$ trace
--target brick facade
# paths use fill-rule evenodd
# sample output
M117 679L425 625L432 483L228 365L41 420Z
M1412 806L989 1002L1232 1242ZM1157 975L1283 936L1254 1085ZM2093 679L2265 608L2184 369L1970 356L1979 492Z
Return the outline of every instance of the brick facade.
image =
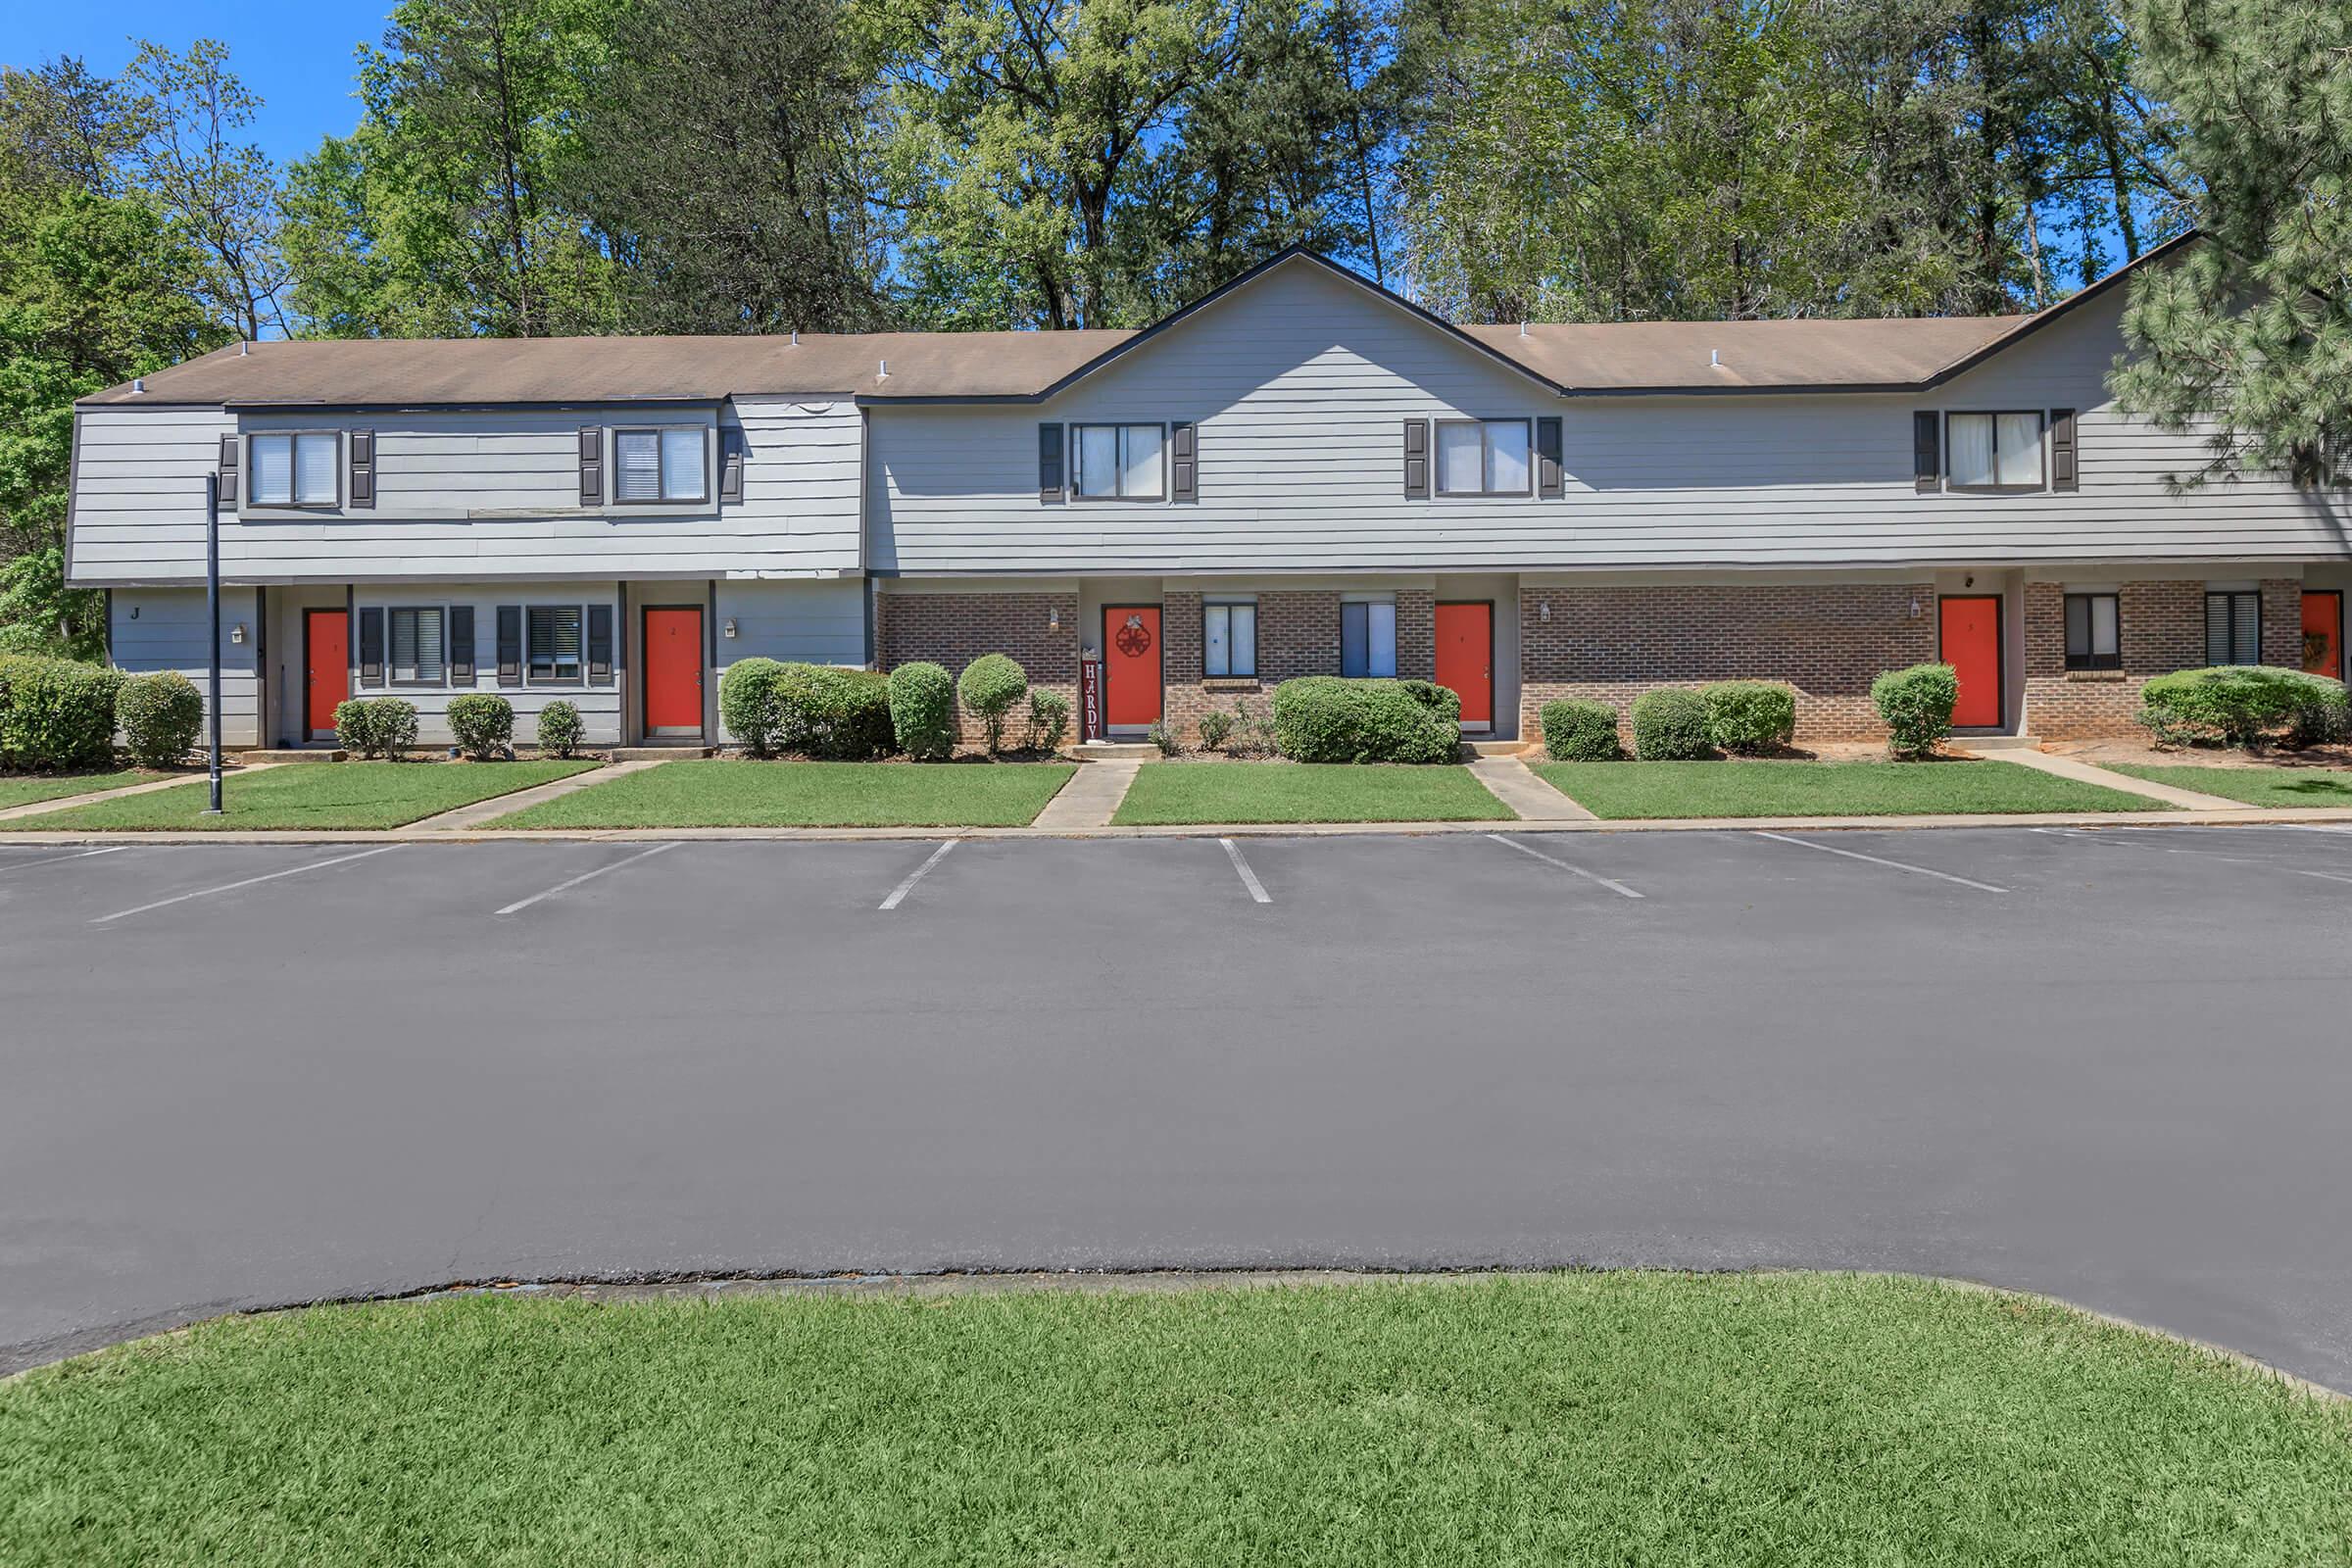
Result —
M1244 703L1261 718L1270 715L1273 689L1285 680L1306 675L1338 675L1341 671L1341 592L1334 590L1285 590L1252 594L1256 607L1256 679L1208 678L1203 674L1202 594L1175 591L1163 595L1165 715L1188 740L1197 739L1199 717L1211 710L1233 710ZM1426 589L1396 592L1396 671L1400 678L1432 679L1435 660L1434 594Z
M877 649L882 668L928 660L956 674L985 653L1004 653L1024 666L1032 689L1056 692L1069 701L1072 714L1070 740L1075 742L1078 722L1079 597L1075 590L1066 593L884 594L877 596ZM976 721L958 707L962 742L978 746L985 738ZM1026 717L1017 714L1010 730L1017 739Z
M2205 664L2205 582L2194 579L2125 581L2118 584L2118 647L2123 668L2113 671L2068 671L2065 667L2064 585L2029 582L2025 592L2026 697L2028 728L2040 739L2074 739L2139 734L2132 716L2138 710L2140 687L2152 676ZM2264 662L2299 668L2301 644L2301 586L2296 580L2262 580L2262 656Z
M1880 672L1933 660L1936 654L1936 594L1933 582L1726 586L1527 587L1521 593L1521 735L1540 740L1542 704L1564 697L1605 701L1624 713L1641 693L1656 686L1693 686L1726 679L1779 680L1795 687L1798 740L1871 740L1885 735L1868 691Z

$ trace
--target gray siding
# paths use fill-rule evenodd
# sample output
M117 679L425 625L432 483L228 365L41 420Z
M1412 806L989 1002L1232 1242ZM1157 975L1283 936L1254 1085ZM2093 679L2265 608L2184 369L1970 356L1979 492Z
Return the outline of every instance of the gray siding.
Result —
M208 612L205 592L198 590L122 590L113 595L110 627L111 662L132 674L176 669L209 694ZM256 720L258 686L255 663L261 645L262 625L253 589L225 592L222 602L220 656L222 670L222 745L251 746L261 743ZM247 639L240 645L230 641L234 626L244 625Z
M780 661L858 667L866 662L863 580L820 582L719 582L714 600L721 633L716 642L716 666L711 675L711 692L735 661L758 657ZM736 625L736 637L726 638L722 631L730 619ZM732 742L721 724L720 739Z
M447 746L452 741L447 721L448 703L456 696L482 691L506 698L515 710L515 741L534 745L537 714L553 700L569 701L581 711L589 745L610 746L621 740L621 712L634 633L621 614L619 585L615 582L560 581L401 585L357 584L352 599L354 612L372 607L473 605L474 609L476 678L469 686L446 682L436 686L360 685L354 672L352 692L358 698L396 697L414 704L418 711L420 745ZM614 607L617 668L612 682L595 687L582 682L503 687L498 682L496 611L500 605L608 605ZM271 662L290 670L288 691L299 692L301 650L288 645L284 659Z

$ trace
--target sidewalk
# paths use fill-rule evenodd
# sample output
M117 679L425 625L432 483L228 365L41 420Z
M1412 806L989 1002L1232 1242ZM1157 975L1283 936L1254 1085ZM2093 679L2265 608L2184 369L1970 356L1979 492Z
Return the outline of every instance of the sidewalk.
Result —
M152 793L191 783L202 783L208 778L204 772L188 772L140 783L46 800L0 810L0 821L9 821L62 810L102 801ZM281 765L277 763L261 762L240 765L224 770L224 777L248 775Z
M2061 756L2021 749L1990 750L1968 753L1983 760L2012 763L2059 777L2162 801L2176 808L2203 812L2242 810L2246 803L2138 778ZM1963 741L1955 749L1967 750Z

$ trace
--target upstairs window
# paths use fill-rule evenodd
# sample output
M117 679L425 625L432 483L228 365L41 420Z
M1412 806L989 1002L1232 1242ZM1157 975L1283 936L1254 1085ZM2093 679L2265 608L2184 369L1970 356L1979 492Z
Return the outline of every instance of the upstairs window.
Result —
M2209 665L2252 665L2261 663L2261 597L2258 591L2209 591L2206 595L2206 661Z
M1206 677L1253 677L1255 673L1255 602L1207 603L1203 608L1203 670Z
M2065 667L2070 670L2114 670L2122 668L2120 654L2120 615L2118 595L2111 593L2083 593L2065 596Z
M1393 600L1344 602L1341 607L1342 675L1349 677L1394 677L1396 673L1396 607Z
M700 425L655 429L620 430L614 433L614 496L621 503L698 502L707 499L705 431Z
M583 617L580 606L529 606L526 612L527 680L532 684L575 684L581 681L582 627Z
M443 612L439 607L422 608L393 608L388 611L390 650L390 682L397 686L435 686L445 684L447 676Z
M2032 491L2043 489L2042 416L2040 411L1985 413L1955 413L1947 416L1948 481L1954 490L2006 491Z
M1441 495L1531 495L1530 423L1523 419L1439 420L1437 426L1438 463L1437 487Z
M1083 499L1159 500L1165 497L1163 428L1156 424L1103 425L1076 426L1076 494Z
M260 434L251 437L251 501L258 506L332 506L337 502L338 436L332 432Z

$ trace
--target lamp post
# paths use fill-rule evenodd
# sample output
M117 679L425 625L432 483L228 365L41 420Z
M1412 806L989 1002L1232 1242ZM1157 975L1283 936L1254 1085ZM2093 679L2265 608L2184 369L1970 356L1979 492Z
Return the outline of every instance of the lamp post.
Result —
M220 615L219 548L219 516L220 483L218 472L207 476L207 582L210 666L207 710L209 725L209 803L206 814L222 814L222 806Z

